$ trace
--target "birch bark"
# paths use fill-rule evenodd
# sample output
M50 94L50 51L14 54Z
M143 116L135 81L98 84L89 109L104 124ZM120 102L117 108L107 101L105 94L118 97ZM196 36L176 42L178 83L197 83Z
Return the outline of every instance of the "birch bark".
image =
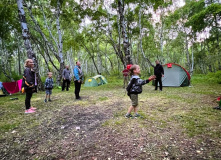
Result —
M23 5L23 0L17 0L18 12L19 20L21 24L22 34L24 40L24 44L27 51L27 57L30 59L32 59L35 65L34 69L36 74L37 83L38 85L38 89L43 90L44 90L44 86L41 80L39 72L39 68L37 59L35 54L32 49L31 41L30 40L30 36L26 20L25 13Z

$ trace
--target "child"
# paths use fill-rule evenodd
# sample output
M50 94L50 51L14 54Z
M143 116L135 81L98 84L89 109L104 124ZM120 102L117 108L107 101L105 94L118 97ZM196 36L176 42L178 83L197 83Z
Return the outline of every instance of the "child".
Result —
M142 93L142 85L144 85L157 77L153 76L151 76L147 79L149 80L141 80L139 76L140 72L140 68L139 65L132 65L130 69L130 75L132 76L127 88L128 93L128 97L129 95L132 102L132 106L130 106L126 115L124 116L127 118L134 117L131 114L131 113L133 109L135 113L135 117L139 117L141 116L137 113L138 109L138 94Z
M48 74L48 77L45 82L46 96L44 102L47 102L47 98L48 96L48 101L51 102L50 95L52 94L53 84L52 72L48 72L47 76Z
M35 77L35 73L33 69L34 68L34 64L32 59L27 59L25 62L25 67L22 83L22 89L23 87L26 94L25 102L25 106L26 108L25 113L34 113L36 109L37 108L31 107L31 101L32 95L35 90L35 84L36 86Z
M217 98L217 103L218 101L219 106L213 108L216 109L221 110L221 96Z

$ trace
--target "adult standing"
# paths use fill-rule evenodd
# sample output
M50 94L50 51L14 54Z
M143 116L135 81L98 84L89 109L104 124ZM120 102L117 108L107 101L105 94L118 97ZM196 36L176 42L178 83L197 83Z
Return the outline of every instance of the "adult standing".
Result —
M124 84L123 88L126 88L124 87L128 85L129 75L129 70L126 68L122 71L124 79Z
M25 62L25 67L22 83L22 89L24 86L24 88L26 95L25 102L25 106L26 108L25 113L34 113L36 108L32 107L31 106L31 100L33 92L35 92L36 87L34 86L38 85L36 83L36 78L35 73L33 69L34 68L34 64L32 59L27 59Z
M81 85L83 82L83 73L81 68L81 64L78 60L76 63L76 66L74 68L74 77L75 89L75 93L76 99L81 99L81 97L79 95L81 87Z
M158 88L158 81L160 86L160 91L162 91L162 77L164 77L164 70L162 66L158 60L155 61L156 65L154 68L154 75L156 76L155 83L155 90L159 89Z
M63 69L62 75L63 81L62 90L63 92L65 88L65 84L67 83L66 87L66 91L70 90L69 89L71 79L70 76L71 78L70 73L69 67L68 64L64 70Z

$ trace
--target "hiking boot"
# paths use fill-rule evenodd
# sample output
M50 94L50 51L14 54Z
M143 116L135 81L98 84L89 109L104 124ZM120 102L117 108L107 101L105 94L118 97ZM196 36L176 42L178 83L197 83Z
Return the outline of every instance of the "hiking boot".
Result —
M47 99L45 99L44 101L46 104L47 100Z
M50 98L48 101L51 102L52 102Z
M34 113L35 111L31 109L27 109L29 110L25 110L25 114L30 113Z
M141 115L137 113L136 113L134 117L137 118L137 117L141 117Z
M141 115L137 113L133 116L136 117L141 117Z
M221 106L216 106L218 107L214 107L213 109L221 110Z
M134 117L130 114L126 114L125 117L127 118L129 118Z
M75 99L77 100L81 100L81 97L80 96Z

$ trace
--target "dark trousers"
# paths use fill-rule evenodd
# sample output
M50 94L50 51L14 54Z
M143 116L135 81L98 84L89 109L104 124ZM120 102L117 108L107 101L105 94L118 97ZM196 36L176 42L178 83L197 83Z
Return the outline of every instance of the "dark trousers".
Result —
M67 92L69 90L70 80L66 79L65 81L63 78L62 92L65 88L65 84L67 83L66 88Z
M155 82L155 90L157 90L158 86L158 81L159 83L161 92L162 90L162 77L156 77Z
M78 81L74 81L75 85L75 93L76 99L79 99L81 97L79 95L81 87L81 82L79 83Z
M25 90L26 94L25 104L26 110L30 109L31 105L30 102L31 104L31 98L33 93L32 89L27 89Z

